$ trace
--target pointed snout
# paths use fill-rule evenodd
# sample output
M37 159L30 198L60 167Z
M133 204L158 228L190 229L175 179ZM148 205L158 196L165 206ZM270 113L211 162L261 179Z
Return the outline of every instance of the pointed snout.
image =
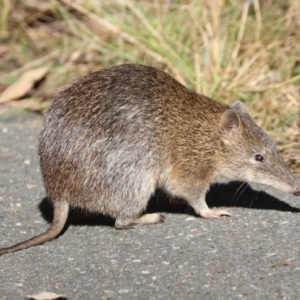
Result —
M298 186L297 185L294 189L293 194L295 196L300 196L300 187Z

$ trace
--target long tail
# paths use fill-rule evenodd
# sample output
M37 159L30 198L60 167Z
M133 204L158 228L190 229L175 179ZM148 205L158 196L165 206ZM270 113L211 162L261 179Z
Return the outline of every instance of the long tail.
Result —
M42 244L53 239L58 236L65 226L68 215L69 209L69 204L65 202L55 201L54 204L54 213L53 220L49 228L45 232L26 241L22 242L10 247L0 249L0 255L10 253L29 248L30 247Z

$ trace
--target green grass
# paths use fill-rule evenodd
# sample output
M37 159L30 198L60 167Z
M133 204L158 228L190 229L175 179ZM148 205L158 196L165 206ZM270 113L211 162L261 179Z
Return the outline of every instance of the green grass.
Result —
M103 67L129 62L146 64L156 66L168 72L187 87L223 102L230 103L240 100L247 104L256 121L267 130L270 135L278 140L284 156L290 163L299 168L300 154L299 143L300 131L296 124L300 114L299 86L300 82L300 0L259 1L221 0L144 1L130 0L92 0L73 1L67 0L52 0L30 9L21 1L0 0L0 43L8 45L11 50L8 58L0 63L0 83L6 83L22 73L25 69L52 62L53 67L42 88L47 94L56 92L60 88L87 73ZM291 148L285 146L289 143L296 145Z

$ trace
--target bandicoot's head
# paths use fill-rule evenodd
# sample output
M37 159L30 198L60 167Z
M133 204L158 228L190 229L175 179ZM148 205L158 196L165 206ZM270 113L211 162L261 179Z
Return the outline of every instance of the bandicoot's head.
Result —
M219 124L219 128L222 142L221 153L224 159L223 163L225 166L223 176L230 180L238 180L250 182L254 182L274 187L300 197L300 188L280 154L274 143L271 139L252 119L246 106L240 102L236 102L231 106L229 110L225 111L222 116Z

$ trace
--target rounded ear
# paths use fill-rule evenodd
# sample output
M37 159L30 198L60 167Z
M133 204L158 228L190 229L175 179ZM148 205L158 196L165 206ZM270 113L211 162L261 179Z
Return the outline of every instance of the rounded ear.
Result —
M222 116L219 124L219 128L221 133L226 140L231 140L235 138L240 129L241 125L240 117L239 116L235 111L230 109L230 110L225 111Z
M231 108L244 114L249 114L249 111L246 105L243 103L239 101L235 102L231 107Z

